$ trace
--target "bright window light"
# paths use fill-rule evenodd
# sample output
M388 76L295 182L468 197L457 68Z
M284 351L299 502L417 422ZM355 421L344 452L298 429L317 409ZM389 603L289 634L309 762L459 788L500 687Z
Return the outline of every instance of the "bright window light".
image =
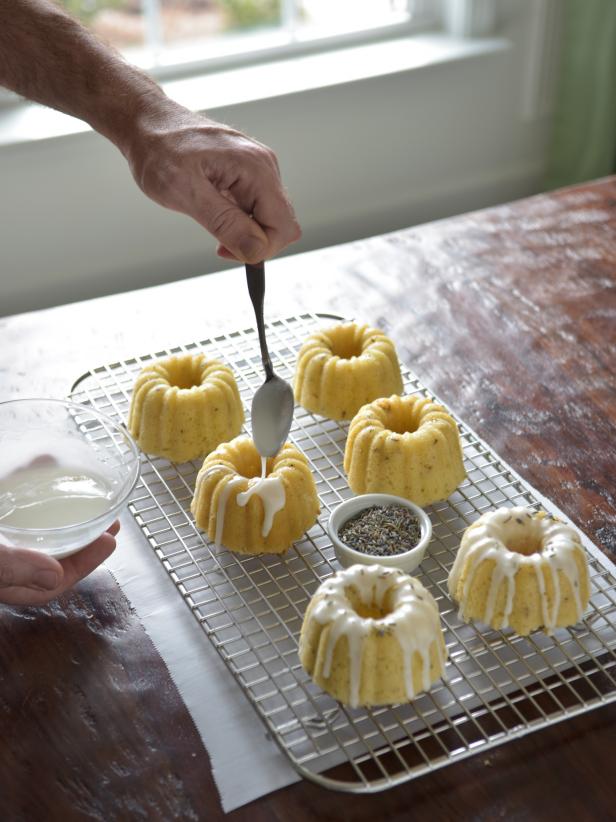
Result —
M240 61L338 42L346 39L402 29L425 19L425 12L430 10L431 0L55 0L87 25L104 40L117 48L132 62L158 75L191 70L210 65Z

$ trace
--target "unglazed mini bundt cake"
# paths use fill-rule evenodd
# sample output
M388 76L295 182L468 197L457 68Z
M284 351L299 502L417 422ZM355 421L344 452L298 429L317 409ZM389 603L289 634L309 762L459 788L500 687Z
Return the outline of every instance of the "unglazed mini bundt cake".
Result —
M299 654L301 664L317 685L339 701L354 707L382 705L406 702L427 689L442 675L447 656L438 609L432 596L418 580L398 570L376 565L353 565L323 582L309 603L300 633Z
M504 507L484 514L465 531L448 582L450 595L459 605L459 616L465 620L478 620L496 629L510 627L519 635L526 635L541 627L550 635L556 627L568 626L578 622L589 602L590 587L586 553L576 530L543 511L536 512L526 507Z
M142 369L134 385L129 412L128 426L130 432L144 452L169 459L174 462L184 462L207 454L222 442L239 435L244 419L244 411L235 379L231 370L221 362L199 353L178 355L151 363Z
M263 460L250 437L242 436L220 446L206 458L198 474L191 509L198 527L207 532L209 539L237 552L252 554L284 552L314 524L320 509L315 483L307 460L295 446L287 442L275 457L266 459L265 477L262 470Z
M356 494L373 492L394 494L406 498L421 507L449 497L466 476L457 425L443 407L426 398L414 395L401 397L395 396L382 398L362 407L351 422L345 449L344 466L350 487Z
M298 355L294 386L295 396L298 403L311 412L336 420L350 420L361 406L376 398L402 392L403 386L397 355L393 342L382 332L369 326L345 323L312 334L304 343Z

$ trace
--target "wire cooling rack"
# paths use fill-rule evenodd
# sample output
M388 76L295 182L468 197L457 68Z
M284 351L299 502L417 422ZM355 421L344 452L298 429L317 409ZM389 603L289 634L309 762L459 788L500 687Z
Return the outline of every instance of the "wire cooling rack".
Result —
M299 663L297 649L303 613L318 584L339 568L325 526L331 509L351 495L341 466L348 425L321 419L298 407L289 437L310 460L321 503L319 522L283 556L242 556L214 546L195 526L189 507L200 461L180 464L143 456L141 478L128 507L180 595L267 727L268 732L301 775L327 787L356 792L379 791L616 699L616 568L603 553L584 538L589 553L592 597L584 619L574 628L557 630L551 638L539 631L526 638L460 621L447 592L447 576L464 529L485 511L501 505L524 505L558 511L537 494L463 423L459 423L468 477L448 500L426 508L433 522L433 538L417 575L436 598L444 625L449 659L443 679L410 703L386 708L352 709L337 703L314 684ZM247 412L254 392L263 380L256 329L250 328L95 368L76 382L71 399L93 406L120 421L126 420L132 386L141 367L155 359L184 351L202 351L223 360L233 367ZM291 380L297 351L308 334L340 317L305 314L268 323L267 332L277 374ZM410 372L404 371L405 393L432 396Z

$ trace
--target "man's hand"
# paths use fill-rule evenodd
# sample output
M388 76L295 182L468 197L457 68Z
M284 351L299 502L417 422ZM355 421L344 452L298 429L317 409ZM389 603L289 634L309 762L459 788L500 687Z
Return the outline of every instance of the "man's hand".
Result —
M152 79L130 65L51 0L0 0L0 83L26 97L82 119L115 144L126 157L141 189L158 204L191 216L218 239L220 256L244 262L257 262L271 257L300 236L300 230L283 187L275 155L270 149L235 130L195 114L169 99Z
M270 258L300 237L301 233L291 205L282 185L276 156L269 148L235 130L190 112L166 100L152 100L151 109L145 107L133 134L129 138L125 152L135 179L144 192L157 203L192 217L219 240L218 253L222 257L243 262L257 262Z
M43 605L54 599L90 573L114 551L116 544L115 536L119 530L120 525L117 520L106 532L88 546L71 556L59 561L41 552L32 549L12 548L0 545L0 603L12 605Z

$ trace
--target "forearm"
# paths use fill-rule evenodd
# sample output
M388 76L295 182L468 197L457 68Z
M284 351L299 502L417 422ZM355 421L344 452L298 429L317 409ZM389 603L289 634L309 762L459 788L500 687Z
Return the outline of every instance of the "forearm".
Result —
M31 100L39 102L84 120L114 143L126 154L128 141L138 119L146 112L151 116L152 109L164 109L172 104L156 84L99 41L83 26L48 0L0 0L0 84Z
M189 215L218 238L220 256L253 263L270 257L300 236L300 230L281 182L276 156L265 146L228 127L193 113L167 98L160 87L95 38L90 32L48 0L0 0L0 83L23 96L84 120L121 149L139 186L151 199L163 206Z

